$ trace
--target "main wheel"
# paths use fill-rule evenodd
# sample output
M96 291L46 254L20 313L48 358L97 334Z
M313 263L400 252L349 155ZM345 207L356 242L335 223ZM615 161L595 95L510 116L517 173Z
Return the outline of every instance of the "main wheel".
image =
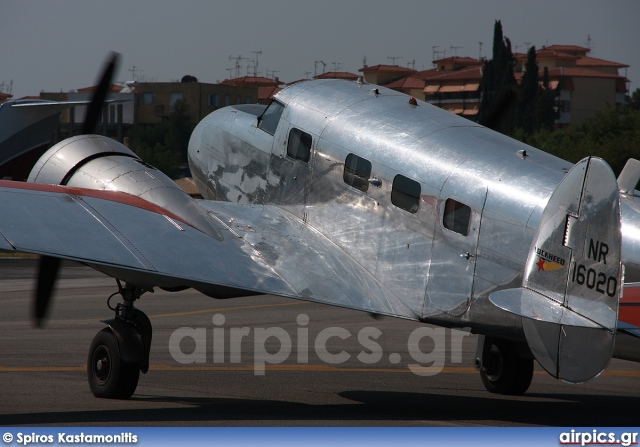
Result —
M100 398L128 399L135 391L139 378L140 368L138 364L123 362L120 357L117 341L111 329L106 328L97 333L93 340L89 351L87 365L88 382L93 395Z
M518 357L513 343L507 340L495 339L489 342L490 346L485 346L485 350L489 348L489 363L488 367L483 367L480 372L481 378L485 387L489 392L501 394L514 395L524 394L531 384L533 373L533 359L523 358Z

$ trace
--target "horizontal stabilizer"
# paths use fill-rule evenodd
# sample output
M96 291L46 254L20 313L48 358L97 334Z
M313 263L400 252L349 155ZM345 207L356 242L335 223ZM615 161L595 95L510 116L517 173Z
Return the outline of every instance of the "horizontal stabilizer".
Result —
M525 318L561 325L592 328L603 328L600 325L560 304L549 299L541 294L526 288L517 288L499 291L494 293L490 296L490 300L493 304L502 309Z

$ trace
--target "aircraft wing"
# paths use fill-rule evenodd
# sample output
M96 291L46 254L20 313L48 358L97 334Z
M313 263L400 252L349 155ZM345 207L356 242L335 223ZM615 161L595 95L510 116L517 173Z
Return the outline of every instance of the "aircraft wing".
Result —
M201 201L202 206L215 218L221 238L212 237L190 226L176 216L144 200L125 193L6 181L0 181L0 250L34 253L73 260L89 265L111 276L148 288L155 286L168 288L193 287L208 295L223 298L263 293L323 302L373 312L412 317L406 309L398 308L397 300L349 256L308 225L276 207Z
M87 106L92 102L89 100L67 101L34 100L16 100L11 105L12 108L19 109L28 109L32 108L48 110L52 112L57 112L76 106ZM127 102L130 100L116 99L104 100L104 103L118 103Z

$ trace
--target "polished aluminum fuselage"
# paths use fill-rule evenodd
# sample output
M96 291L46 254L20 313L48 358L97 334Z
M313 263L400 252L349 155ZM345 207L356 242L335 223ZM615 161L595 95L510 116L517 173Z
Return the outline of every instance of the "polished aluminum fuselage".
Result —
M257 127L259 110L233 106L210 114L195 130L189 148L191 171L205 198L244 203L272 204L285 208L349 254L397 297L406 311L396 316L464 326L490 326L510 330L519 326L517 319L498 310L486 300L493 291L519 284L540 214L554 189L572 165L421 101L414 107L403 94L373 86L339 81L314 81L295 84L276 96L285 108L274 136ZM342 178L347 154L355 154L372 162L371 177L381 181L380 187L370 186L366 192L347 185ZM391 204L392 181L399 174L421 183L419 210L415 215ZM441 224L445 201L450 198L472 207L471 231L466 237L447 229ZM312 157L307 164L286 156L287 137L292 126L313 135Z

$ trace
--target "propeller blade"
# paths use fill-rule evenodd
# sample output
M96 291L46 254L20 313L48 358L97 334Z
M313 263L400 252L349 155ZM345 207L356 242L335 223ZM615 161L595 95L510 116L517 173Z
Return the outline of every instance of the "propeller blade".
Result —
M82 130L82 134L89 134L94 133L96 127L101 116L103 105L112 83L112 79L119 61L120 53L112 52L104 66L100 79L93 96L91 102L87 108L87 110Z
M50 304L54 286L59 272L61 261L60 259L47 256L41 256L38 268L38 279L33 314L36 326L41 327L46 316ZM111 86L113 76L117 67L120 56L117 52L112 52L109 56L102 70L99 82L94 93L90 104L88 105L84 123L82 129L82 134L90 134L94 132L100 118L105 100ZM66 184L66 177L61 184Z
M35 299L34 314L35 324L39 327L41 327L48 310L61 261L60 259L42 255L40 259L38 267L38 279Z

